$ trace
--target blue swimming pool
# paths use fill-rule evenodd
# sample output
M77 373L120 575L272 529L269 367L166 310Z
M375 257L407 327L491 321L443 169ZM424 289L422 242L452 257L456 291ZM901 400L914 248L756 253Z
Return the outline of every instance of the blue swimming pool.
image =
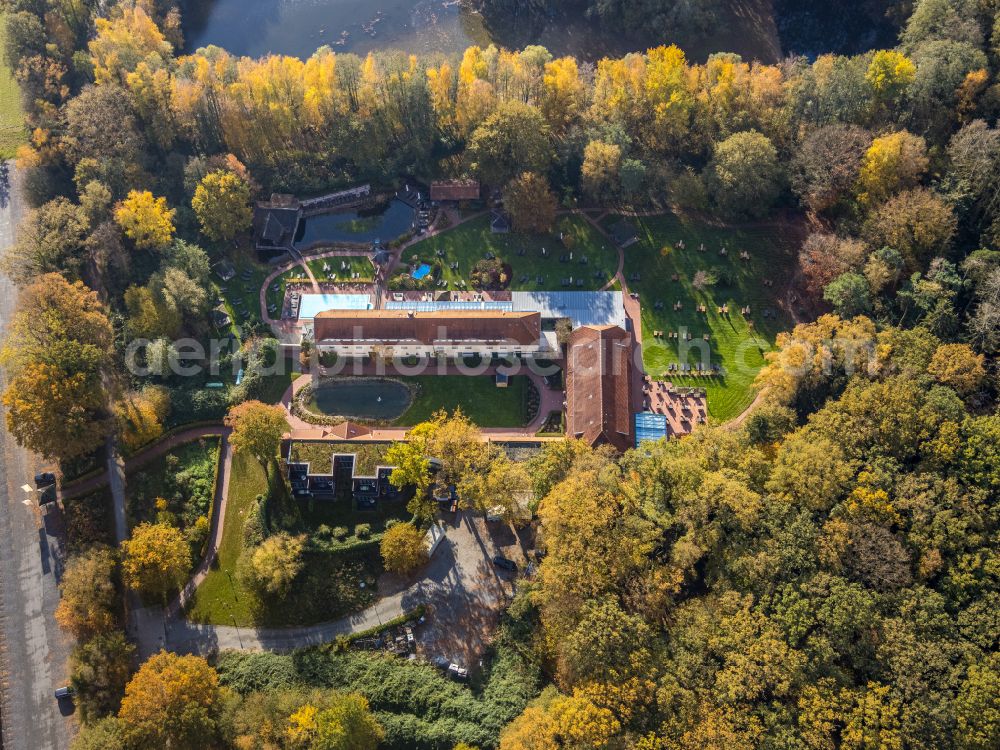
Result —
M412 278L416 280L420 280L424 278L431 273L431 267L427 264L421 264L417 269L412 272Z
M308 293L301 295L298 315L299 319L312 319L320 312L328 310L365 310L372 309L370 296L366 294L322 294Z
M412 229L415 209L399 200L392 200L383 209L374 211L368 210L327 213L309 217L302 220L295 242L296 248L303 249L322 243L348 242L353 243L366 243L378 240L389 243Z

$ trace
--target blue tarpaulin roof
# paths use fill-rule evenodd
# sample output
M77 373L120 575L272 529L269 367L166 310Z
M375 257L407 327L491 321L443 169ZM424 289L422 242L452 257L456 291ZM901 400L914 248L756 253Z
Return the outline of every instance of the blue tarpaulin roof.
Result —
M665 415L658 414L647 412L635 413L635 441L637 448L643 440L657 441L667 436L667 420Z

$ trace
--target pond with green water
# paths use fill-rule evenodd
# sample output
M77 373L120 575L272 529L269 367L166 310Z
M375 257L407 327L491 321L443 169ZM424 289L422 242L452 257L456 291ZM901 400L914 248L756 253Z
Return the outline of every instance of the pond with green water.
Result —
M304 405L310 411L317 414L363 419L382 420L395 420L402 416L412 403L412 395L409 388L394 380L375 378L333 380L322 382L314 387Z

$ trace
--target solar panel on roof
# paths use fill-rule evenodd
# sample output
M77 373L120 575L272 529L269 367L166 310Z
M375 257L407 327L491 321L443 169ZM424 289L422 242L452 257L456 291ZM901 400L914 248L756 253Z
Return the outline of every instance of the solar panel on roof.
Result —
M513 311L512 303L500 301L485 301L481 302L465 301L443 301L439 302L429 301L392 301L385 303L385 310L408 310L416 312L430 312L464 310Z

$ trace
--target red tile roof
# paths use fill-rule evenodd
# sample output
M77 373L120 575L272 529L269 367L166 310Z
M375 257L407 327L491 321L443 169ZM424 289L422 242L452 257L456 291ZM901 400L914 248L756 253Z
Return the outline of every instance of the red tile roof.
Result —
M618 326L582 326L571 333L567 351L566 374L567 436L583 439L591 445L611 444L621 451L631 448L634 444L631 395L632 373L632 342L630 334Z
M349 421L345 421L329 429L328 435L349 440L357 437L371 435L372 431L366 426Z
M318 313L314 319L314 340L319 343L326 341L349 342L415 342L427 345L449 342L483 343L488 342L512 342L526 346L537 344L541 337L541 317L539 312L478 311L450 311L414 312L403 310L370 310L364 311L332 310Z
M480 197L480 183L475 180L452 180L432 182L430 189L430 198L434 201L446 201L475 200Z

